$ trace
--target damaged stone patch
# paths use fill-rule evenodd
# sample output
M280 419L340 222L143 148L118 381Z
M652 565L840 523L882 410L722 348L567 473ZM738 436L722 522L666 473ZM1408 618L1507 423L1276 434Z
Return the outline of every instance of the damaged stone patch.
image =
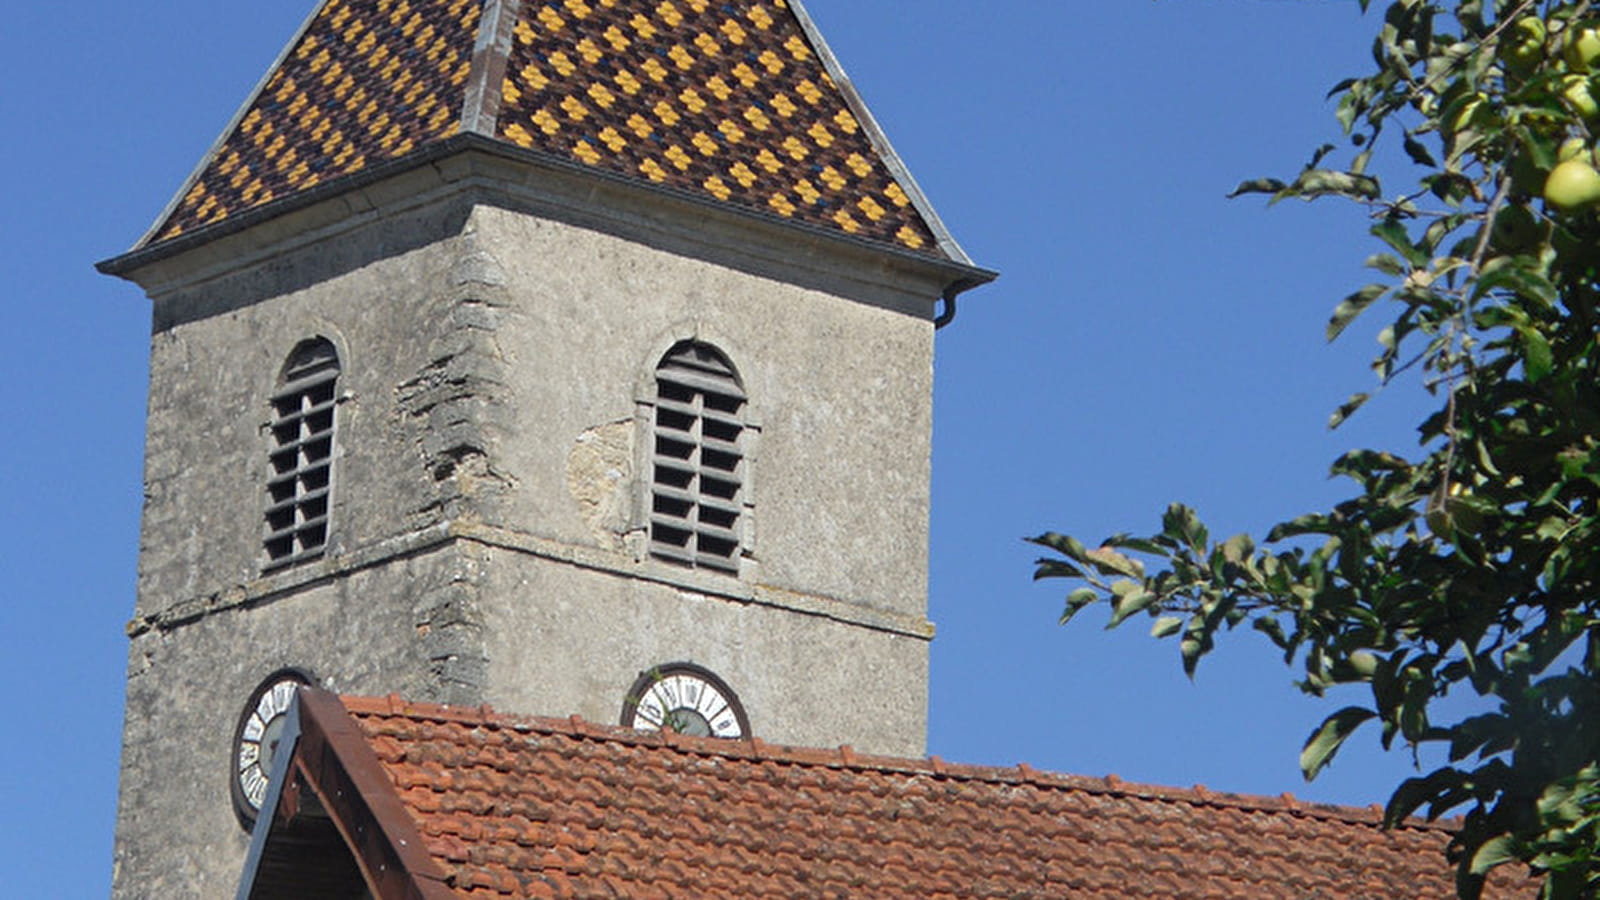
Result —
M428 676L421 693L438 702L461 704L481 703L488 676L488 661L484 645L483 628L478 608L479 587L474 577L458 577L448 584L424 593L412 611L418 641L428 666Z
M447 291L453 298L444 309L444 328L430 346L430 363L396 388L397 414L415 437L415 444L431 488L424 502L410 514L409 527L416 528L471 516L478 501L514 489L514 478L494 466L492 448L496 436L506 426L509 388L503 358L495 336L506 304L503 295L504 274L491 255L476 251L461 258L449 272Z
M568 489L586 525L603 547L621 549L623 545L622 535L629 529L629 492L633 479L636 429L632 420L628 419L593 427L579 435L568 455L567 468Z

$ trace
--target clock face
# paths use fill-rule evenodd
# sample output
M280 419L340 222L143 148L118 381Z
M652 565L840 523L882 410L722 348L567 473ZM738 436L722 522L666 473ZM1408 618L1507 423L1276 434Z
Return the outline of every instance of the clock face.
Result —
M235 733L232 756L232 793L236 812L248 823L253 822L263 803L272 768L273 757L286 722L286 714L298 688L308 683L308 679L299 673L288 671L271 676L257 688L246 705Z
M733 739L742 739L750 732L744 711L730 688L709 671L685 663L657 668L643 674L630 693L624 707L622 725L643 731L671 730L682 734Z

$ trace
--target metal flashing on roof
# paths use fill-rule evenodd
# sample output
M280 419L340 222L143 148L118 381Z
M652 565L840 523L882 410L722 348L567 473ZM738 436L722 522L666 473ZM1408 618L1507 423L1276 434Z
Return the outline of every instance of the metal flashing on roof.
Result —
M474 47L473 68L466 91L461 128L462 133L480 134L492 138L495 134L503 93L502 89L513 31L520 15L522 0L487 0L480 23L477 41Z

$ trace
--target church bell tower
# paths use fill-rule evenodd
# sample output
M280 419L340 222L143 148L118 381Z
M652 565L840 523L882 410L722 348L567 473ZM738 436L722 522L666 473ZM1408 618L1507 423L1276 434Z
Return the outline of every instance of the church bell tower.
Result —
M130 642L114 897L211 898L232 894L284 706L297 681L330 689L723 736L912 756L924 752L927 691L926 571L933 331L957 294L994 278L964 255L887 143L797 0L324 0L148 234L100 269L138 283L154 305L139 582Z

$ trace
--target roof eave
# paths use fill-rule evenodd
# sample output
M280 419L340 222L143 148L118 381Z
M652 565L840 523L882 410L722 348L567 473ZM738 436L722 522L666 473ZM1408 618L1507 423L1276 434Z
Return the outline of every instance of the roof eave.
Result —
M995 280L999 273L964 262L909 250L765 212L729 205L679 188L647 182L474 133L456 135L425 146L406 156L340 177L183 234L98 262L95 267L102 273L127 278L140 269L269 220L461 153L475 151L597 179L646 193L653 193L721 215L731 215L805 233L808 237L879 254L917 268L934 270L945 285L946 293L959 293Z

